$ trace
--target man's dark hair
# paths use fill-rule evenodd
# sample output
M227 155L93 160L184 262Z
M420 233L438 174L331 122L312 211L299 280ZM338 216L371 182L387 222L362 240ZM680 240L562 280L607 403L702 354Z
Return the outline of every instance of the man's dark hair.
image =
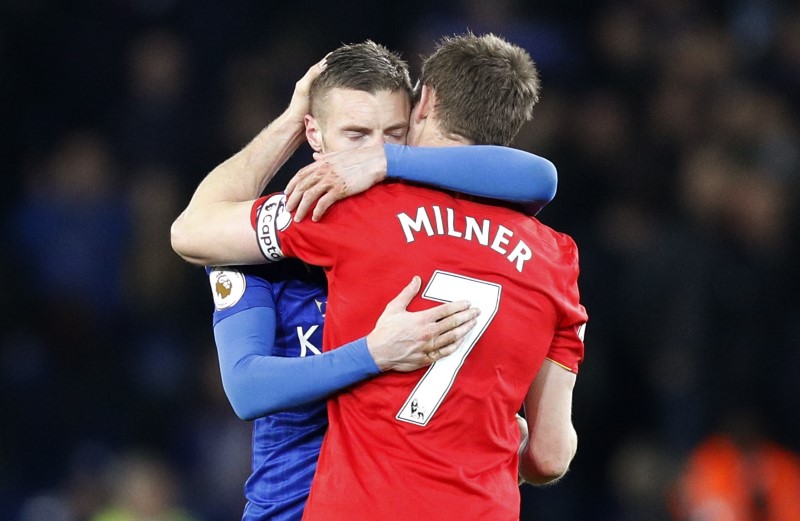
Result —
M492 34L477 36L471 33L462 35L442 38L435 52L423 62L421 82L436 93L436 111L444 132L466 138L475 144L509 145L524 123L532 118L532 111L539 98L539 76L533 60L525 50Z
M326 58L327 65L325 69L313 82L310 90L311 106L311 113L316 115L320 114L321 102L327 92L334 88L342 88L374 93L385 90L406 92L410 102L412 89L407 63L398 55L385 47L370 40L360 43L343 45L330 53Z

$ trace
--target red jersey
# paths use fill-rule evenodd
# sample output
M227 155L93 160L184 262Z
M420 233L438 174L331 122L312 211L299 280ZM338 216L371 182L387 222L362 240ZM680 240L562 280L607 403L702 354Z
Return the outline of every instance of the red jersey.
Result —
M577 249L572 239L510 209L459 199L445 192L395 183L380 185L334 205L319 222L294 223L283 209L281 194L257 202L254 224L263 253L271 260L293 255L325 269L330 287L322 349L343 344L369 334L386 305L416 274L422 276L424 291L409 306L410 311L428 308L441 302L465 299L482 309L477 324L456 352L426 368L411 373L388 372L333 397L328 404L329 424L304 517L308 520L519 520L518 458L519 434L515 416L545 357L576 373L583 356L582 328L588 318L579 301Z

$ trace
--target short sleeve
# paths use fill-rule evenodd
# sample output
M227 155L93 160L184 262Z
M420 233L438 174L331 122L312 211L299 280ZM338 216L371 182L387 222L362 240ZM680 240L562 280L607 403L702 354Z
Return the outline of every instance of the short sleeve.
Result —
M563 234L570 246L568 260L565 264L564 283L559 304L559 321L549 350L546 355L548 359L574 373L578 373L578 368L584 357L584 333L588 318L586 310L580 302L580 295L578 286L579 264L577 247L572 239Z
M244 310L256 307L265 307L275 309L270 283L263 278L244 272L241 268L223 267L207 268L214 304L213 325L217 324L220 320Z
M288 257L298 258L309 264L324 267L333 266L341 245L354 237L353 219L346 219L347 210L359 196L354 196L341 202L329 209L319 222L306 219L298 223L293 220L293 215L285 209L285 194L280 193L262 198L254 204L251 221L255 230L259 246L267 261L272 262Z

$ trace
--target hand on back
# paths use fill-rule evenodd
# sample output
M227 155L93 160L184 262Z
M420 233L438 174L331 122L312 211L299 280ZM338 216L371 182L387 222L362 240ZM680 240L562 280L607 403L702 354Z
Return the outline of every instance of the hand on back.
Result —
M367 337L367 345L377 365L382 371L391 370L405 372L412 371L431 364L455 351L459 346L464 337L475 325L479 310L466 301L459 301L442 304L426 310L415 312L407 312L407 307L420 290L422 280L417 275L386 307L376 324L375 328Z

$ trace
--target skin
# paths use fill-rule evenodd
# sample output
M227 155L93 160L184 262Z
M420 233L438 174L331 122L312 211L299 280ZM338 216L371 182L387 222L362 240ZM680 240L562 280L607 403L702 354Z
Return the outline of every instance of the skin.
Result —
M316 118L310 114L305 116L305 135L312 148L318 152L335 152L373 146L381 146L385 143L405 144L408 127L408 115L410 111L410 104L406 95L399 91L392 92L384 90L373 93L339 88L334 88L327 93L324 100L325 110Z

